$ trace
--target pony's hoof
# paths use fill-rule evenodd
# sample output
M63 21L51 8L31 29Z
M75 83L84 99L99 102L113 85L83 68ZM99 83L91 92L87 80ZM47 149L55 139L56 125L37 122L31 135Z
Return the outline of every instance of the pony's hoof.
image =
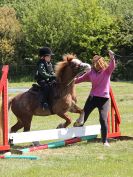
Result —
M83 126L83 123L77 122L76 121L73 125L73 127L79 127Z
M36 146L40 146L40 142L39 141L35 141L31 143L33 144L31 145Z
M57 129L62 128L64 128L64 124L62 123L58 125L57 128Z

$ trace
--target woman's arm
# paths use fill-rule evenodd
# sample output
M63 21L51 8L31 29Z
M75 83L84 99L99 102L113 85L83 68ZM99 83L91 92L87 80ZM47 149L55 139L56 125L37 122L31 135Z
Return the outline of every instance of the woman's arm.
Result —
M108 68L105 70L110 74L112 74L113 70L114 70L116 65L115 60L114 54L110 49L109 52L110 62Z
M75 84L77 84L83 82L87 82L88 81L89 83L90 79L89 75L90 71L77 78L75 78Z

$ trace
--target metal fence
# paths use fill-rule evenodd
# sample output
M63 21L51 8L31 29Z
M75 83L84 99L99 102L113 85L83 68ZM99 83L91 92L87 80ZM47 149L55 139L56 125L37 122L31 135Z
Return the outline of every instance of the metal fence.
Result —
M35 74L36 70L36 65L9 65L9 70L8 77L9 81L19 81L17 82L22 81L33 81L34 79ZM0 73L2 69L2 66L0 66Z
M26 64L21 65L15 64L17 65L9 65L9 71L8 78L10 82L15 82L13 81L19 82L26 81L26 82L30 81L34 81L35 74L36 70L36 65L24 65ZM127 60L129 61L124 64L120 63L119 62L118 60L117 66L111 78L111 79L115 81L116 80L122 80L133 81L133 59L129 60ZM1 76L2 66L4 65L0 65L0 74Z

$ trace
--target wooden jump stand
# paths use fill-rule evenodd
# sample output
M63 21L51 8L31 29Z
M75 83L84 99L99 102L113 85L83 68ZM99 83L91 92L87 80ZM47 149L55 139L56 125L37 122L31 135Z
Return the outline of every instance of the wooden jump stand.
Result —
M2 110L1 108L2 112L0 114L0 151L5 151L10 149L10 145L8 143L8 88L7 84L8 86L8 81L7 77L9 68L8 65L4 65L6 66L3 66L2 71L2 76L0 82L0 94L1 98L0 103L1 101Z
M113 88L110 88L110 92L111 106L111 111L108 112L108 138L116 138L121 136L120 127L121 119L120 115L115 99L112 89Z
M0 82L0 93L2 100L1 98L2 111L0 115L0 151L6 151L10 149L10 146L8 142L9 138L8 118L8 89L7 84L8 86L8 81L7 77L9 68L8 65L4 65L2 69L2 76ZM111 109L108 114L108 138L116 138L121 136L120 130L120 126L121 120L118 108L114 97L112 89L110 89L111 107Z

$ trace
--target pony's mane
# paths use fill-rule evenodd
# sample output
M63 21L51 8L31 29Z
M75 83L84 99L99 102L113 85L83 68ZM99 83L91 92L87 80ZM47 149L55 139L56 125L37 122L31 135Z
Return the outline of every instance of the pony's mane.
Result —
M75 58L76 58L76 55L70 54L65 54L63 57L63 61L58 62L55 67L55 72L57 77L60 77L61 74L63 69L67 66L69 62Z

